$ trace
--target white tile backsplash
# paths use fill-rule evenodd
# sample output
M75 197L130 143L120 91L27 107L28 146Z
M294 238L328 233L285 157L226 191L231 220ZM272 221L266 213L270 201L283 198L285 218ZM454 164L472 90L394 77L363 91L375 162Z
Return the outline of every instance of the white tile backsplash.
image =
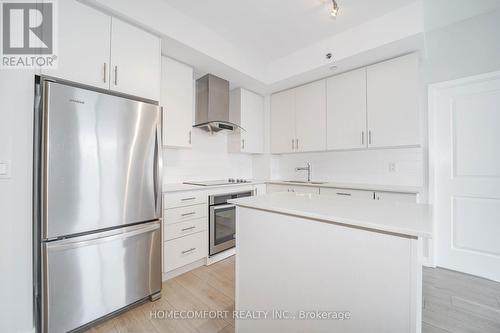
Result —
M199 129L193 129L192 136L193 145L191 149L175 149L167 148L163 149L163 183L178 183L192 180L196 181L224 179L229 177L234 178L252 178L252 156L244 154L235 154L227 152L227 134L222 132L212 135Z
M304 166L308 162L312 164L312 180L338 182L395 185L422 186L423 180L423 153L421 148L407 148L403 149L387 149L329 152L293 154L275 156L270 171L274 179L289 180L307 180L307 171L295 171L295 167ZM390 163L395 163L395 172L390 172Z

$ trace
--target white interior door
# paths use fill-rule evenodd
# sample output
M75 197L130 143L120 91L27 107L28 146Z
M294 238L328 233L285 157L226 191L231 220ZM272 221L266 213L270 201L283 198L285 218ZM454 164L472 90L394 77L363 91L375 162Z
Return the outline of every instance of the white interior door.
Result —
M431 185L433 191L435 231L436 265L500 281L500 94L500 72L488 74L435 85L431 86L429 95L432 127L431 136L431 167L434 163Z

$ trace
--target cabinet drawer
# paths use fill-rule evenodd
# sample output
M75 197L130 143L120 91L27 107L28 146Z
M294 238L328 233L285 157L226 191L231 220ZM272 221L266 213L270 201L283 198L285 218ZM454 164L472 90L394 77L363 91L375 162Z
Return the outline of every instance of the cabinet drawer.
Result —
M320 194L325 195L329 195L339 197L353 198L358 199L373 200L374 198L374 192L372 191L358 190L351 189L331 188L321 188L320 193Z
M310 193L314 194L318 194L320 193L320 189L318 187L304 186L287 185L283 184L268 184L267 187L267 193L284 192L288 192L303 193L307 194Z
M191 220L200 218L208 216L208 205L204 204L198 204L200 205L195 205L176 208L168 209L164 210L164 219L166 224L171 224Z
M207 250L208 239L208 235L206 231L205 231L164 242L164 270L167 272L194 262L207 256L208 248Z
M187 192L171 193L165 194L164 199L164 208L168 209L169 208L173 208L201 204L208 204L208 198L207 194L203 191L197 191L195 192Z
M207 230L208 228L208 222L207 218L198 219L171 224L166 224L164 228L164 240L169 240L174 239L188 235Z
M384 192L375 192L375 200L382 201L402 202L411 203L417 203L417 194L409 193Z

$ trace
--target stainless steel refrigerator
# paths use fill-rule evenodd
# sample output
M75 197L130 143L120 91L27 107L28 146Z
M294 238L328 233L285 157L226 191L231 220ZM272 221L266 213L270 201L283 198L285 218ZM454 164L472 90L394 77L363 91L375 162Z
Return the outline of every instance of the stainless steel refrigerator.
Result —
M65 332L81 328L97 320L122 310L138 302L159 297L161 286L161 120L160 108L153 103L110 94L106 91L92 90L62 81L37 78L35 88L34 175L34 296L37 332Z

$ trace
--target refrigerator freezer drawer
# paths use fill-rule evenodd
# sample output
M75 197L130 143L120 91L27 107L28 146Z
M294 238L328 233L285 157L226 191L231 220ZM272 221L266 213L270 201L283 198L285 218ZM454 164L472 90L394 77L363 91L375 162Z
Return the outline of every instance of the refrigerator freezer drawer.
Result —
M44 309L42 319L45 332L65 332L79 327L144 298L161 290L161 234L160 223L157 221L120 229L47 243L43 244L43 273L46 286L42 300Z

